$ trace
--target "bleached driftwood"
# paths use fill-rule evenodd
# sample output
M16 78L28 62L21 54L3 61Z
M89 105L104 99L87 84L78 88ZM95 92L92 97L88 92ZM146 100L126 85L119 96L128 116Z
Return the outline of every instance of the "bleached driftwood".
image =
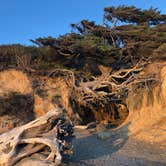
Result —
M65 141L64 137L69 136L72 134L72 126L70 123L66 123L66 119L55 110L52 110L43 116L29 123L19 127L15 128L10 131L0 135L0 166L12 166L22 159L33 154L38 152L45 148L49 153L48 157L44 160L49 161L51 161L55 163L55 165L59 165L61 162L62 158L61 151L63 151L63 146L65 146ZM49 147L49 150L47 149L45 147Z

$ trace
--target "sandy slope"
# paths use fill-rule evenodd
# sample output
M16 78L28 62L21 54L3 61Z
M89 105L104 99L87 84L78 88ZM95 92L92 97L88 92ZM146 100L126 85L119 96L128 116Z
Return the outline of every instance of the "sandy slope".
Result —
M14 70L5 70L7 71L0 72L0 96L4 95L5 93L12 92L17 92L23 94L27 94L32 93L32 90L30 82L28 79L28 77L23 72Z

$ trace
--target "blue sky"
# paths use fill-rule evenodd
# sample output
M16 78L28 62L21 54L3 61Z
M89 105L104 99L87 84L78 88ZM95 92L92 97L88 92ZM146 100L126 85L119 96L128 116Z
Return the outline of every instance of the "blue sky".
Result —
M123 5L121 4L130 5L134 5L138 7L144 8L148 8L151 6L157 7L162 13L166 13L166 0L0 0L0 44L4 44L19 43L27 45L31 44L28 39L34 39L38 37L54 36L55 37L65 33L70 32L70 23L76 23L83 19L93 20L98 23L102 23L103 8L114 5L114 6Z

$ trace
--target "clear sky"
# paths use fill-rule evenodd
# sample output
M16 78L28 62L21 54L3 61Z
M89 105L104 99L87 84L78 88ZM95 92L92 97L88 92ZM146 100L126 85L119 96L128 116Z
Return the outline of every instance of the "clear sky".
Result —
M150 6L157 7L162 13L166 13L166 0L0 0L0 44L4 44L19 43L23 44L28 45L30 44L29 39L34 39L38 37L42 37L51 36L56 37L60 35L65 33L70 32L70 24L79 22L80 20L85 19L96 21L98 23L102 23L103 8L114 5L116 6L124 4L127 5L134 5L138 7L145 8L149 8Z

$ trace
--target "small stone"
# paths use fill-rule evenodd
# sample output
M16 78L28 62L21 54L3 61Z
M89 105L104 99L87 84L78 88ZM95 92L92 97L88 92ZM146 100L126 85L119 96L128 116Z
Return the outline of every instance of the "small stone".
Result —
M102 139L100 140L105 140L110 138L111 137L111 133L109 131L105 131L97 134L97 138Z
M87 124L87 129L91 129L96 128L97 122L92 122Z

